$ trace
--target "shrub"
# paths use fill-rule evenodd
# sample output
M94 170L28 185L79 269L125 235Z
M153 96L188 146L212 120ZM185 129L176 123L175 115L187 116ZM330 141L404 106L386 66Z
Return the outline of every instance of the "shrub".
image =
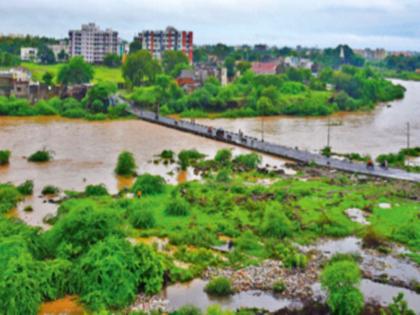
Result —
M174 158L175 153L171 150L163 150L160 155L161 160L162 159L166 159L171 160Z
M131 209L129 217L131 223L135 228L146 229L152 228L155 226L156 222L154 215L154 213L150 210L148 209L136 208L135 209Z
M183 306L171 314L176 315L202 315L202 314L201 310L197 307L192 305L185 305Z
M26 181L17 187L18 191L23 195L32 195L33 191L34 184L32 180L26 180Z
M86 186L84 194L87 196L104 196L109 195L109 194L105 185L101 184L97 185L90 185Z
M136 175L136 168L137 168L135 160L133 154L130 152L124 151L118 156L118 160L117 165L115 169L115 173L122 176L132 176Z
M327 292L327 303L333 314L354 315L360 314L364 306L364 299L362 294L356 286L359 286L361 278L360 270L357 264L352 261L345 260L343 261L334 262L330 264L322 271L321 278L321 285Z
M0 150L0 165L5 165L9 164L9 160L11 155L11 152L8 150Z
M377 248L382 246L385 245L385 238L377 233L371 226L369 226L366 231L365 235L363 237L362 241L363 247L368 248Z
M116 211L108 209L93 207L87 205L81 207L72 209L61 217L48 232L43 235L49 249L61 257L66 258L76 257L87 250L91 246L99 241L104 239L108 236L122 234L120 226L121 222L121 218Z
M242 167L248 169L255 169L261 162L262 161L261 156L255 153L251 153L249 154L242 154L237 156L234 160L234 162L237 166Z
M281 209L269 206L265 211L261 228L262 233L266 236L270 237L283 238L291 235L293 231L293 227L292 224L285 214L283 213Z
M27 206L23 209L25 213L26 212L32 212L33 211L33 207L29 205Z
M219 171L216 177L216 179L218 182L222 182L226 183L230 181L231 179L231 170L226 168Z
M103 308L122 308L127 306L134 302L138 289L148 294L156 293L161 289L163 280L163 267L159 258L149 246L142 245L134 247L126 240L114 237L110 237L94 245L79 261L74 271L73 276L76 282L76 288L81 297L81 301L85 303L93 310L99 310Z
M21 199L22 198L21 194L18 190L18 189L13 186L9 184L0 184L0 214L5 213L9 211L14 208Z
M48 185L43 188L41 193L44 195L55 195L59 193L59 188L55 186L49 185Z
M187 216L189 213L189 205L187 201L180 197L175 197L175 198L171 200L168 204L165 209L165 213L168 215L173 216Z
M415 311L411 310L408 306L407 303L404 298L404 294L403 293L399 293L396 297L393 298L393 303L389 304L387 308L387 311L381 310L381 315L415 315Z
M223 165L228 165L230 162L232 158L232 151L229 149L222 149L218 151L217 152L214 159L217 162Z
M20 314L37 315L39 307L43 299L42 294L42 284L40 272L40 264L34 261L31 256L22 249L15 249L13 254L9 253L10 257L6 256L8 253L4 251L10 249L10 243L5 249L4 244L0 244L0 251L2 254L2 267L0 271L0 304L5 314Z
M285 291L286 287L283 281L280 280L276 281L273 285L272 290L276 293L281 293Z
M132 191L137 194L139 192L146 195L150 195L159 194L163 192L164 192L165 186L165 182L164 178L160 176L156 176L146 173L136 178L137 179L132 188Z
M187 169L187 167L191 165L191 163L204 158L206 156L205 155L201 153L194 149L195 150L182 150L178 155L179 164L183 170Z
M218 278L214 278L206 285L205 290L205 292L211 295L220 296L227 296L232 294L233 292L230 280L228 278L224 277L216 277Z
M36 151L36 152L29 156L28 161L33 162L47 162L51 160L52 158L52 154L50 151L44 150L38 150L40 151Z

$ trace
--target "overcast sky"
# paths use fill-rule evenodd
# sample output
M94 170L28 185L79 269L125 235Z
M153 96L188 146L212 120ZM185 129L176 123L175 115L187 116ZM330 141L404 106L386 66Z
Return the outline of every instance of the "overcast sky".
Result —
M420 0L194 0L16 0L0 0L0 33L19 33L62 37L66 37L69 29L78 29L82 23L95 22L103 28L112 28L119 31L121 37L131 41L135 34L145 29L162 29L169 25L195 32L195 43L202 44L223 42L229 44L247 44L264 43L280 46L294 46L298 45L324 47L345 43L357 48L372 47L382 47L392 50L420 50Z

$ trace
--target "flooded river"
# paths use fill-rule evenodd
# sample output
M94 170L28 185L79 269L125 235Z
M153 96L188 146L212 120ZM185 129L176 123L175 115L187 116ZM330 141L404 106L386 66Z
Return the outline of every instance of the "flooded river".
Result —
M268 141L293 147L297 146L300 148L312 151L318 151L327 145L327 128L329 120L331 127L331 146L335 152L344 153L356 152L376 156L382 153L396 152L405 147L407 142L406 138L407 122L411 125L411 146L420 146L420 82L394 80L394 82L403 85L407 90L404 99L381 105L371 112L347 113L339 113L330 117L318 117L308 118L279 116L273 117L265 117L263 123L261 118L221 119L200 119L196 122L235 131L241 130L247 134L260 138L263 125L264 127L264 138Z
M187 172L178 172L176 164L166 166L161 163L156 165L152 162L156 155L165 149L169 149L177 152L184 149L196 149L211 157L220 149L226 147L232 147L234 154L244 153L249 151L218 142L137 120L125 120L105 122L92 122L54 117L36 117L26 118L0 117L0 149L7 149L13 151L9 166L0 166L0 182L11 182L17 185L30 178L35 184L35 191L34 195L21 204L16 214L30 224L42 226L42 220L46 214L55 213L56 205L47 203L45 199L39 197L42 188L47 185L54 185L64 190L83 190L86 185L104 183L111 193L116 193L120 189L130 185L132 181L116 176L113 171L115 167L118 155L122 150L128 150L133 153L137 161L139 173L149 172L163 176L168 182L173 183L196 178L191 170ZM27 162L25 157L42 148L54 151L54 161L39 164ZM268 156L263 156L263 162L281 167L286 161ZM22 211L26 205L32 205L35 211L28 213Z

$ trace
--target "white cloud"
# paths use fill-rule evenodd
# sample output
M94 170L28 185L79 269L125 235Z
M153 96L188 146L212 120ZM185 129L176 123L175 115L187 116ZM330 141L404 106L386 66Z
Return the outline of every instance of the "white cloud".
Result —
M81 23L95 21L102 27L111 27L117 29L124 38L129 39L139 31L150 28L154 29L163 28L167 25L193 30L196 34L196 41L200 43L219 42L233 43L244 42L266 42L279 45L293 45L297 43L322 46L345 42L356 45L369 46L383 46L388 48L401 49L407 48L420 50L420 0L241 0L64 0L58 1L44 0L0 0L0 31L4 32L41 34L65 37L69 29L80 27Z

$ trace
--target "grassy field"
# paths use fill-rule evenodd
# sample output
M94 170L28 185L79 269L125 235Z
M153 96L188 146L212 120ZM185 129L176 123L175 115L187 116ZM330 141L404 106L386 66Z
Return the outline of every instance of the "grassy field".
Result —
M93 65L95 73L94 75L93 84L102 81L108 81L116 83L120 83L124 82L121 71L121 68L112 68L101 66ZM47 71L54 75L55 80L61 64L47 65L43 65L31 63L22 63L22 66L27 69L32 73L34 79L38 81L42 81L42 77Z

